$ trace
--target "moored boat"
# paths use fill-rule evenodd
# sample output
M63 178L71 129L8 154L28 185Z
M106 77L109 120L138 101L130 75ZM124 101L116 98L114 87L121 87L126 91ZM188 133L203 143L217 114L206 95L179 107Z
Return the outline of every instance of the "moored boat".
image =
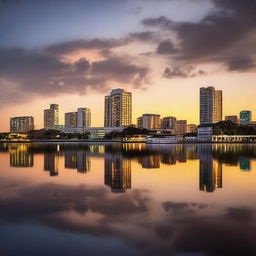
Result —
M146 143L149 144L173 144L177 143L177 140L175 136L166 136L164 137L147 137L146 139Z

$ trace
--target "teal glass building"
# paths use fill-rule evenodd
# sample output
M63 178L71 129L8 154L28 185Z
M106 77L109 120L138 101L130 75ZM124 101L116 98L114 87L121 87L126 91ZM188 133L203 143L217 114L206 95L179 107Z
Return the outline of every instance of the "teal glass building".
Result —
M251 118L252 114L251 111L245 110L243 111L241 111L240 114L240 123L246 125L250 123L251 122Z

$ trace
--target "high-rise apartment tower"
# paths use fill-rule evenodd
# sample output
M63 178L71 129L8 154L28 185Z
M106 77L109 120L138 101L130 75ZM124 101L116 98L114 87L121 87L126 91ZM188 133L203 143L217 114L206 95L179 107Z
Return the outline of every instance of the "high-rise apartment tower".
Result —
M59 108L58 104L51 104L49 109L44 110L44 128L47 129L55 129L59 124Z
M204 87L200 88L200 124L205 124L216 123L220 121L222 121L222 92L221 90L217 90L216 91L214 87Z
M132 96L131 92L128 92L122 89L114 89L116 90L112 90L111 94L107 96L105 96L105 105L104 126L107 127L111 127L130 126L132 123Z

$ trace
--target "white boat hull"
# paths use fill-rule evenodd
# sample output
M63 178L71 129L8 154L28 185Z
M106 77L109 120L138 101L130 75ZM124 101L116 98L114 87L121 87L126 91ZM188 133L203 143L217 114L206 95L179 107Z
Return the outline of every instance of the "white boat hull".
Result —
M175 144L177 143L177 139L174 137L170 137L172 138L147 138L146 141L147 144Z

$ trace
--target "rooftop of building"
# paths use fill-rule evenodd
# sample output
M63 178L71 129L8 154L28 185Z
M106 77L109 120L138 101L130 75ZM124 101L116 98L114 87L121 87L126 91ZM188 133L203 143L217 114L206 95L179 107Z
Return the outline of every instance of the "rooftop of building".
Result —
M160 116L160 114L154 114L150 113L146 113L141 116Z
M12 117L9 119L18 119L29 118L33 118L33 116L15 116L17 117Z
M119 94L123 92L127 92L126 91L125 89L117 88L118 89L114 89L111 91L111 95L114 95Z

